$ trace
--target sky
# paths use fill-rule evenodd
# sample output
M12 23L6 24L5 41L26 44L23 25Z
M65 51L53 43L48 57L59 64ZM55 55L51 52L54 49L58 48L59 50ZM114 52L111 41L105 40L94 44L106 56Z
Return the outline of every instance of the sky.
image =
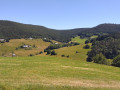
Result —
M120 24L120 0L0 0L0 20L8 20L22 23L26 24L41 25L49 28L56 29L65 29L82 28L93 27L99 24L106 23L111 23Z

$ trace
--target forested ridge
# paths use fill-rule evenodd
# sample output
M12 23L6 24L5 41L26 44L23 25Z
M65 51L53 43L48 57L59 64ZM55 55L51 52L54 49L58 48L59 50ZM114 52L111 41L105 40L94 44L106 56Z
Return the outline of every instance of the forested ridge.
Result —
M19 38L30 38L28 37L37 38L44 38L51 39L63 42L67 42L70 41L70 40L73 35L77 35L79 32L83 30L84 29L74 30L57 30L51 29L41 26L33 25L18 23L10 21L5 21L1 20L0 23L0 38L9 38L13 39L14 37L14 39Z
M68 42L72 39L71 38L76 36L77 35L81 36L81 38L84 38L89 37L93 35L102 35L108 33L115 33L120 31L120 25L118 24L102 24L92 28L81 28L66 30L59 30L51 29L41 26L26 24L19 23L11 21L1 20L0 21L0 38L6 38L4 39L8 38L12 39L15 38L13 39L20 38L27 38L31 37L36 38L46 38L51 39L62 42Z

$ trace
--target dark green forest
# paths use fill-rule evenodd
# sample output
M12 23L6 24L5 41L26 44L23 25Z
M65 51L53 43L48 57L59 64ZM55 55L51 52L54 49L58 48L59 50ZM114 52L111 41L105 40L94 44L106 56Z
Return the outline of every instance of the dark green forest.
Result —
M118 61L116 60L118 56L119 59L120 51L120 33L113 33L115 34L110 34L102 36L100 36L95 40L92 41L92 49L89 53L88 51L88 56L87 60L88 62L92 62L92 61L96 63L103 64L107 64L107 59L109 59L113 60L112 65L116 66L120 66L120 59ZM105 61L100 61L100 60L104 60ZM119 63L119 64L115 64L118 63Z
M71 40L71 36L72 38L75 34L76 35L84 29L74 30L56 30L47 28L42 26L32 25L18 23L10 21L5 21L1 20L0 23L0 38L4 38L5 39L10 38L10 39L25 38L30 38L28 37L37 38L45 38L55 40L62 42L67 42Z
M62 42L68 42L72 39L70 38L77 36L75 35L79 35L82 39L83 38L89 37L93 35L98 35L100 36L105 34L118 32L120 31L120 25L118 24L102 24L92 28L81 28L66 30L59 30L51 29L41 26L26 24L19 23L11 21L1 20L0 21L0 38L8 39L8 38L12 39L23 38L30 38L28 37L37 38L45 38L54 40Z

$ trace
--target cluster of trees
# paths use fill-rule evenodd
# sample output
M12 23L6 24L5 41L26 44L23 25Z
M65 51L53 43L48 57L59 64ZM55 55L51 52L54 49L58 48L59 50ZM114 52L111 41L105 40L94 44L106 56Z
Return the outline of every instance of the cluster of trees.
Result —
M92 61L96 63L100 63L103 64L110 63L106 60L111 59L113 59L114 62L116 60L114 60L119 54L120 56L120 37L118 32L117 34L113 34L101 36L97 38L93 43L92 41L92 50L88 52L88 56L87 60L88 62L92 62ZM114 65L113 63L111 64L115 66L115 64Z
M49 50L43 51L48 53L45 55L57 55L57 53L53 50L47 49Z
M79 45L79 43L75 42L70 42L72 43L59 44L52 44L45 49L44 48L44 52L47 52L47 56L48 54L55 55L56 55L55 51L52 50L56 49L60 49L59 48L72 46Z
M45 49L43 50L46 52L48 50L58 49L59 48L72 46L79 45L81 45L77 42L70 42L72 43L59 44L52 44Z

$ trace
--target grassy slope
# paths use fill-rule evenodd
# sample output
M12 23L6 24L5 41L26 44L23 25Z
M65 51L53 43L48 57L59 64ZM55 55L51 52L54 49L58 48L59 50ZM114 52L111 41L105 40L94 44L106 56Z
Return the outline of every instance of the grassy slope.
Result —
M16 58L8 57L1 57L0 60L0 81L1 87L12 88L12 89L21 88L22 90L26 88L37 88L41 89L43 88L45 89L58 90L60 89L65 90L69 89L67 90L73 89L71 90L80 89L102 89L100 88L106 89L110 88L112 89L116 89L114 88L120 89L120 76L119 68L115 67L108 66L91 63L88 63L83 61L73 60L65 58L61 58L45 56L38 57L40 56L35 56L33 57L14 57Z
M94 35L89 38L93 39L91 38L97 38L99 36L96 35Z
M6 56L11 56L11 54L9 53L13 52L18 56L28 56L30 54L35 54L39 52L44 50L44 49L50 45L50 43L46 42L42 41L44 40L38 39L29 40L21 39L14 39L10 40L10 42L6 43L4 43L0 44L0 55L4 54ZM36 48L31 49L33 50L27 50L21 49L15 50L16 48L22 45L22 44L35 45L38 47Z
M55 50L57 54L57 57L61 57L61 55L63 55L68 56L69 54L69 58L79 60L86 60L87 54L86 56L87 52L91 49L83 49L84 43L83 45L79 45L70 47L66 47L58 49ZM78 53L75 52L78 51Z
M80 37L78 36L74 38L72 38L72 43L74 41L75 42L79 42L80 44L80 45L68 47L66 47L58 49L55 50L57 54L57 57L61 57L61 55L63 55L68 56L69 54L69 58L79 60L86 60L87 54L86 56L87 52L91 49L84 49L82 48L86 45L85 44L86 39L80 39ZM76 53L77 50L78 53Z
M73 37L71 41L78 42L81 44L82 44L87 40L85 39L80 39L80 36L78 36L74 38Z

